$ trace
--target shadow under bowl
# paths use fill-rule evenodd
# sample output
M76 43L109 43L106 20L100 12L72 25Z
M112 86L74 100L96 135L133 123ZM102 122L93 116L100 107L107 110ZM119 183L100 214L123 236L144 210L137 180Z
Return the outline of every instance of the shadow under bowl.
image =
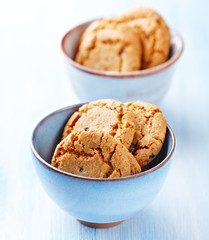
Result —
M69 118L82 104L78 104L61 109L50 114L41 120L34 129L31 140L31 147L33 160L37 174L44 189L51 199L61 208L84 224L91 227L97 227L101 228L114 226L137 213L151 202L160 190L167 174L171 162L170 160L175 147L175 139L174 134L168 125L165 141L161 150L157 157L152 162L147 170L138 174L119 178L113 178L109 179L84 177L65 172L54 167L50 164L56 145L60 142L64 126Z

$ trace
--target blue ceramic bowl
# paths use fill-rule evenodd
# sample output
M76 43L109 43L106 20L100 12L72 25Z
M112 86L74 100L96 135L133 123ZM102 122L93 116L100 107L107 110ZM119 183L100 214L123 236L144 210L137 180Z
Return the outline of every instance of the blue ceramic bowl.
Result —
M160 190L167 174L171 161L171 157L174 151L175 145L175 138L172 130L168 126L164 144L160 153L151 164L148 170L135 175L118 178L106 179L82 177L62 171L54 167L50 164L53 153L56 146L60 141L64 126L71 114L77 110L82 104L67 107L52 113L40 121L35 128L32 135L31 146L35 168L43 187L51 199L61 208L76 218L85 225L93 227L109 227L114 226L137 213L151 202Z
M147 102L157 105L159 105L169 90L178 61L182 54L184 46L182 37L174 30L170 28L171 40L171 48L168 60L160 65L147 69L123 73L119 72L99 71L85 67L74 61L77 51L81 36L84 31L92 21L88 21L73 28L68 32L64 36L61 43L61 47L66 61L66 67L69 80L74 91L81 102L91 101L101 99L112 98L124 102L141 100Z

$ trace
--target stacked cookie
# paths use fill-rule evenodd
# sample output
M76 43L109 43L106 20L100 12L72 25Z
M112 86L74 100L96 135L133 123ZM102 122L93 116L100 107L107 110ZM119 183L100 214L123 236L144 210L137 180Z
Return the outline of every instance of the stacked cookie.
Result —
M84 105L70 117L64 129L62 141L58 145L54 153L52 161L52 165L64 171L83 176L99 178L111 178L132 175L141 172L141 168L149 164L159 152L164 142L166 131L166 120L160 109L153 105L139 101L125 104L115 100L99 100Z
M170 32L163 18L154 10L144 7L139 7L131 10L120 17L97 20L90 24L84 32L80 40L79 48L75 60L80 64L93 69L103 71L126 72L150 68L160 64L166 61L168 57L170 49Z

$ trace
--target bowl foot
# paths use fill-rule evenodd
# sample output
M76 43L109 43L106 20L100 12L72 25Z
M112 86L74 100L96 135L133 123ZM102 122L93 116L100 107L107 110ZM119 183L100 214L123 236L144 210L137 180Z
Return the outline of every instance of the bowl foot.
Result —
M78 219L77 219L79 222L86 226L94 228L106 228L113 227L117 225L118 225L124 221L125 220L115 222L107 223L97 223L89 222Z

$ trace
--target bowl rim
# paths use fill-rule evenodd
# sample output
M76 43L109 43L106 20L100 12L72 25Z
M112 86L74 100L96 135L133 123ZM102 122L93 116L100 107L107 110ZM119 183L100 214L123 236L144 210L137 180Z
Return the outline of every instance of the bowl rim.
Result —
M61 48L62 52L67 60L70 64L73 67L83 72L97 76L109 78L116 78L123 79L139 77L144 77L158 73L164 70L165 70L171 66L179 59L182 54L184 48L184 44L183 39L179 33L173 29L169 28L171 35L171 39L172 41L172 36L175 36L176 39L177 37L180 43L180 47L179 51L175 53L172 57L165 62L161 64L151 68L147 69L129 72L121 73L114 72L108 71L100 71L88 68L76 62L71 58L69 56L66 50L65 46L65 42L69 35L74 31L87 24L89 24L98 19L92 19L94 20L87 21L75 26L75 27L71 28L63 37L61 41Z
M173 131L167 123L167 129L169 133L171 140L171 148L165 159L163 159L160 163L153 167L147 170L134 175L124 176L125 177L109 178L96 178L81 176L66 172L59 169L46 162L38 153L35 148L34 144L34 140L37 132L40 126L46 121L50 118L55 116L58 113L63 112L69 109L75 108L79 108L79 107L84 104L75 104L57 110L49 114L39 121L33 130L30 142L30 147L33 154L36 159L44 166L51 170L63 175L70 177L81 179L83 180L100 181L104 182L126 180L136 178L146 175L155 171L162 167L171 157L174 151L176 145L176 141L175 136Z

